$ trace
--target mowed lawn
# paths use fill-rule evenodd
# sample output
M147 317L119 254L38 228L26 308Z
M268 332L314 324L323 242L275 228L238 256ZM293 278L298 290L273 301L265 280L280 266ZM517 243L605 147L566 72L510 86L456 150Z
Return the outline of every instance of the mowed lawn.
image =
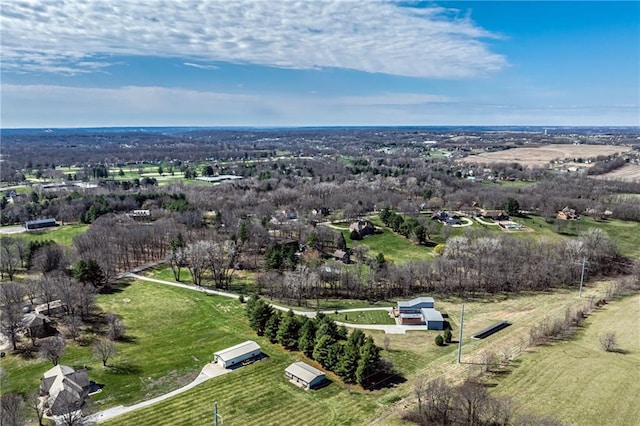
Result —
M368 236L359 241L351 241L348 229L340 228L344 236L348 246L351 248L361 245L365 245L369 248L371 257L375 256L379 253L382 253L387 261L398 263L402 263L433 258L432 248L416 244L413 241L393 232L389 229L385 227L382 234L377 234Z
M73 238L86 232L89 227L87 224L73 224L69 225L64 225L52 228L9 235L12 237L19 238L23 238L29 241L37 241L52 240L64 246L71 246L73 242Z
M573 340L531 350L521 358L521 363L512 373L497 381L493 392L515 398L520 409L542 415L550 415L561 421L578 425L596 424L621 425L637 424L640 417L640 327L638 321L640 317L640 295L612 302L593 314L586 320L583 328ZM612 331L616 333L622 353L610 353L602 350L598 339L603 333Z
M391 308L385 310L365 311L331 314L328 316L335 321L357 324L396 324L395 319L390 316L389 312Z

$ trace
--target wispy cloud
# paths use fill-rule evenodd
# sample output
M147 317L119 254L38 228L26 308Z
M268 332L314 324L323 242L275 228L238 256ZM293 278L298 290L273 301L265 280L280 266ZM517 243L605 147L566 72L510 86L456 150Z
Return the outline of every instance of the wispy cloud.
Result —
M63 2L33 1L28 2L2 0L1 5L2 68L11 71L72 73L91 72L103 67L114 56L139 55L182 58L187 66L210 67L199 62L224 62L254 64L285 68L311 69L331 67L404 76L442 78L464 78L494 72L507 66L506 58L490 50L484 40L496 36L450 10L432 6L422 8L410 7L392 2L328 0L308 1L256 1L158 0L86 1L72 0Z
M207 70L217 70L221 68L215 65L200 64L189 62L184 62L183 65L195 68Z

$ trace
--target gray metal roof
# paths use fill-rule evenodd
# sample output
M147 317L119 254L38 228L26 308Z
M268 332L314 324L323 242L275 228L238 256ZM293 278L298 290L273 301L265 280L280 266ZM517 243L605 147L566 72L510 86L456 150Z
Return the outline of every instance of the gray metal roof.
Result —
M422 316L423 316L426 322L431 321L439 321L443 323L444 319L442 315L438 310L431 308L425 308L421 309Z
M408 301L398 301L398 307L410 307L423 303L430 303L434 304L435 302L433 297L419 297Z
M239 344L214 353L214 356L221 359L226 362L227 361L251 352L261 349L259 345L254 341L246 341Z
M303 362L296 362L287 367L285 371L290 374L298 378L302 379L305 383L310 383L317 378L325 376L324 372L313 367Z

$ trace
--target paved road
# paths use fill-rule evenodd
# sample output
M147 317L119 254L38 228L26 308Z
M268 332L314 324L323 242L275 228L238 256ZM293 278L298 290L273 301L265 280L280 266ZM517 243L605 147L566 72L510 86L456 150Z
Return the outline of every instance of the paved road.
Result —
M22 226L2 226L4 227L0 227L0 234L12 234L25 232L26 230L27 229Z
M86 418L90 424L103 422L126 413L146 407L167 399L187 391L200 384L212 378L231 372L232 370L225 369L214 363L207 363L203 368L197 378L187 385L168 393L152 399L135 404L131 406L117 406L94 414Z

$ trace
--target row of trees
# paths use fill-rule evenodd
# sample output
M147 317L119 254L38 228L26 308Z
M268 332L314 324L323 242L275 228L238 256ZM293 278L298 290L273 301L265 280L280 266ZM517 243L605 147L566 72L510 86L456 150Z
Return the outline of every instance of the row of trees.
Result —
M323 367L336 373L347 383L356 383L362 386L366 386L370 384L368 379L374 374L384 370L388 372L391 368L390 363L380 358L380 350L370 336L365 336L361 330L355 330L347 336L347 330L343 327L337 327L334 321L327 316L320 313L314 318L303 317L299 318L291 310L284 314L272 307L262 299L254 295L247 302L246 312L251 326L257 334L267 336L272 343L278 343L289 350L299 350L309 357L319 362Z
M539 417L528 414L515 415L513 403L509 398L495 397L489 394L485 385L475 378L470 378L457 386L452 386L440 378L428 382L423 376L419 376L416 380L414 387L414 395L417 400L416 409L405 413L403 419L422 425L443 425L460 426L464 425L485 426L509 426L513 425L524 426L559 426L559 422L549 417Z

